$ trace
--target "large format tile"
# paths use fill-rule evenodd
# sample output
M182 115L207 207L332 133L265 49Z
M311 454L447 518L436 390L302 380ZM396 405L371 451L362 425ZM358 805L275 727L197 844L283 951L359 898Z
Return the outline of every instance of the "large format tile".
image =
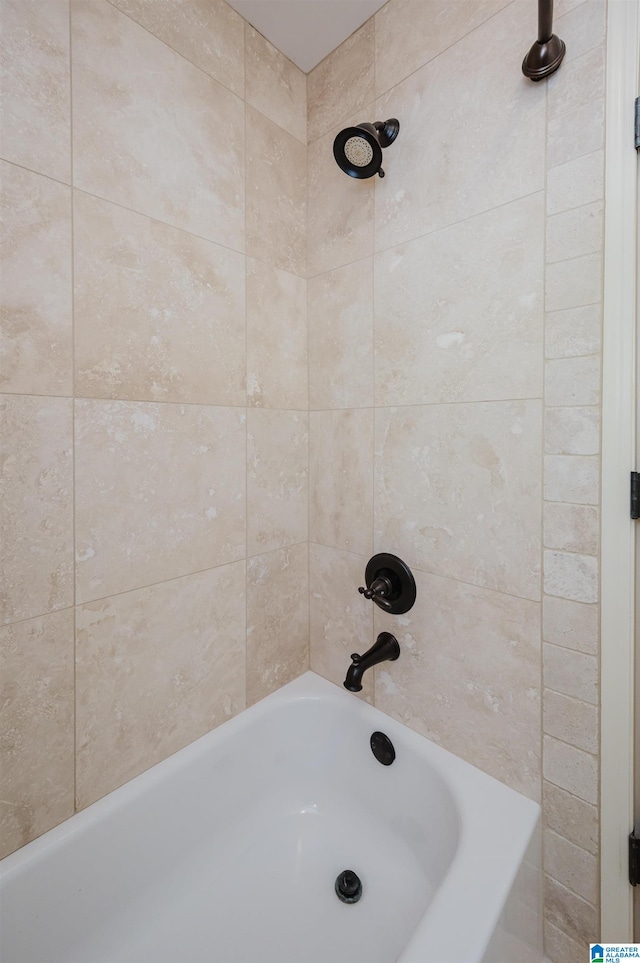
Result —
M117 7L187 59L224 85L242 97L244 92L244 19L224 0L190 0L179 2L175 0L109 0Z
M362 108L374 99L374 21L371 17L361 28L357 30L313 69L308 75L308 138L310 142L318 138L350 114ZM360 120L373 121L370 117L362 116Z
M73 389L72 362L71 233L71 190L50 179L6 163L0 163L2 182L2 220L1 253L2 297L1 314L3 334L0 352L0 390L21 393L71 395Z
M303 143L307 141L307 84L305 74L283 54L247 22L245 26L246 30L246 102L279 125Z
M414 608L404 616L392 617L376 611L376 631L385 630L396 634L402 651L398 660L377 668L375 697L376 706L515 789L539 801L541 791L540 604L416 571L417 599Z
M2 93L0 152L3 158L69 184L71 173L70 110L69 0L2 0L0 7L2 34L0 41L1 83Z
M336 127L327 134L308 146L308 217L307 228L308 272L310 277L372 255L373 249L374 194L376 178L360 180L348 176L338 166L333 155L333 141L341 127ZM357 123L362 117L350 118L349 123Z
M247 254L265 261L274 266L301 276L306 276L305 228L306 222L306 146L258 111L247 105L247 195L246 246Z
M309 602L308 579L308 545L304 543L264 554L249 559L247 566L247 704L251 705L306 671L309 666Z
M380 95L437 56L508 4L510 0L426 0L389 0L375 16L375 34L376 52L375 71L376 95Z
M0 805L0 859L72 815L74 810L74 621L72 608L0 628L0 676L2 683L0 714L3 799Z
M73 605L73 511L72 402L68 399L5 395L0 397L0 423L2 430L0 457L2 500L0 519L0 541L2 548L0 567L0 621L6 623L41 615Z
M543 315L542 297L543 275L544 203L541 192L390 250L375 257L375 321L376 403L383 405L527 398L542 397ZM496 272L496 264L502 264L505 270Z
M83 396L208 404L244 405L245 401L245 335L244 256L175 228L77 191L74 201L76 392Z
M510 58L487 57L487 47L526 50L531 42L531 27L525 15L529 0L518 0L376 101L376 113L379 118L398 117L402 126L397 140L387 152L386 177L378 183L376 195L376 250L382 250L542 189L544 182L544 151L531 149L531 145L545 141L545 103L538 86L527 82Z
M72 10L74 105L74 186L237 250L244 249L244 114L242 101L104 0L74 0Z
M354 652L364 653L373 644L373 604L363 598L356 589L364 584L364 575L368 556L358 555L311 543L309 560L310 588L310 664L312 670L338 685L343 683ZM363 679L362 698L373 703L374 672L367 672Z
M308 284L309 350L309 404L312 409L363 407L373 405L373 265L370 257L311 279Z
M308 412L283 411L264 409L249 409L247 427L247 538L248 554L252 555L280 548L285 545L306 541L308 518Z
M240 562L77 607L77 806L84 807L244 709L245 611L245 562Z
M76 402L76 549L78 602L89 601L243 558L245 549L245 417L243 409L82 400Z
M372 475L373 453L373 409L350 409L334 411L310 412L310 475L309 536L311 541L347 551L370 555L373 548L373 480Z
M264 262L247 257L246 270L247 367L247 401L250 406L306 410L308 406L307 309L306 281L296 275L277 269Z
M400 555L411 565L438 574L531 599L540 599L540 570L541 513L540 496L541 415L539 402L502 402L382 409L376 410L376 491L375 548Z

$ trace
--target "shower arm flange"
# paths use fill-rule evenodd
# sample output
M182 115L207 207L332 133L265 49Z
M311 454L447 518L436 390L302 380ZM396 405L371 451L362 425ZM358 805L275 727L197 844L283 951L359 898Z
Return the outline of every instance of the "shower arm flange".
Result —
M555 72L559 67L564 57L566 50L564 42L553 33L553 0L538 0L538 40L534 43L524 59L522 65L523 74L529 79L535 82L541 80Z

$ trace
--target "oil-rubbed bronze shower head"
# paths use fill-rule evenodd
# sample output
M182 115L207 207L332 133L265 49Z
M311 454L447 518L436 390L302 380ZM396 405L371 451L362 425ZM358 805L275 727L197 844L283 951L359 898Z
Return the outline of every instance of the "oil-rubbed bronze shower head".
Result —
M382 149L388 147L397 137L400 125L398 119L392 118L384 122L364 123L343 129L336 137L333 146L334 157L340 168L350 176L360 179L369 178L377 173L381 177L385 176L381 166L382 162Z

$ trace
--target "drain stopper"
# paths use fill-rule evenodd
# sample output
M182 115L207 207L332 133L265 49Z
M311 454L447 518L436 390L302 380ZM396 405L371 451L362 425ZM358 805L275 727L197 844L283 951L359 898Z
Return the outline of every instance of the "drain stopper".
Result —
M350 870L345 870L337 876L335 883L335 890L340 900L346 903L355 903L359 901L362 895L362 884L356 873Z

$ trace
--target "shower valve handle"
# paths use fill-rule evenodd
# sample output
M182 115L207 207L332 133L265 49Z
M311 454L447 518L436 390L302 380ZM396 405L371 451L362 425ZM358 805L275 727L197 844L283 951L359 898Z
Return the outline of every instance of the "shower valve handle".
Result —
M385 576L378 576L371 584L368 588L362 587L358 587L358 592L368 599L375 601L379 606L388 611L391 609L391 602L385 597L392 593L393 589L390 579Z

